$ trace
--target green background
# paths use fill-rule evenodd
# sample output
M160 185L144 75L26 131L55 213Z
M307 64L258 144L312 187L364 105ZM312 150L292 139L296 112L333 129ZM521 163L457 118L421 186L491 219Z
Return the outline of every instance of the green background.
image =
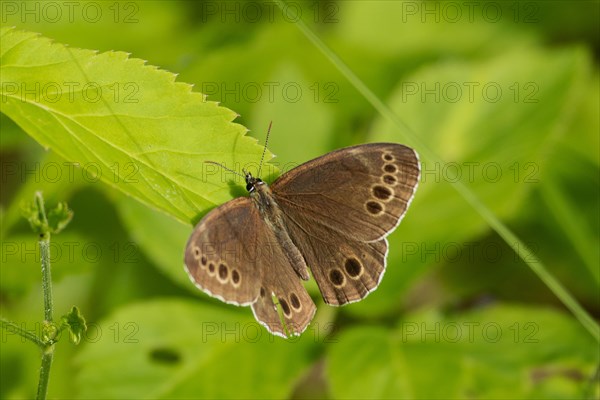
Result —
M57 344L48 397L58 398L599 398L597 341L531 268L541 268L558 280L597 322L600 315L599 215L599 2L419 2L369 1L291 2L284 11L272 2L141 1L137 2L1 2L2 31L1 197L2 241L0 296L1 316L38 332L43 315L39 258L34 234L20 214L21 203L41 189L49 205L65 200L76 214L66 230L52 238L55 315L60 316L77 304L90 326L79 347L64 338ZM253 320L250 309L226 305L197 291L183 269L183 250L194 223L211 208L245 192L240 181L207 173L202 160L210 159L238 169L257 165L263 148L243 135L246 131L262 145L271 120L269 181L293 166L343 146L376 141L405 142L420 152L423 172L418 192L402 224L391 236L387 272L379 288L362 302L336 309L323 304L314 281L306 286L319 307L313 323L299 339L274 338ZM27 398L35 396L40 358L39 349L16 336L2 332L0 398ZM473 192L476 205L485 207L522 241L507 243L463 197ZM96 83L102 87L102 101L88 101L78 89L69 100L66 82ZM299 19L340 58L322 53L306 33ZM369 100L359 84L343 74L346 64L374 94ZM208 95L208 103L164 70ZM523 259L514 251L524 244L533 252ZM393 118L374 105L378 100L394 113ZM63 91L60 101L52 101L56 88Z

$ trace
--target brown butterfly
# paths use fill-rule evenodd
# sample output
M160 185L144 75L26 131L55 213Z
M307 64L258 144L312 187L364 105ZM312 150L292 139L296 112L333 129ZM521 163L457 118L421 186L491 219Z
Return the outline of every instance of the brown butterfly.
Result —
M377 288L385 271L388 246L386 238L399 224L413 197L419 181L420 171L418 156L414 150L403 145L391 143L373 143L344 148L307 162L287 172L270 185L246 172L245 176L249 197L236 198L211 211L196 226L187 244L185 258L188 273L193 283L209 295L228 303L245 306L250 305L256 319L274 334L284 337L301 334L313 318L316 307L301 281L310 279L309 268L327 304L338 306L358 301Z

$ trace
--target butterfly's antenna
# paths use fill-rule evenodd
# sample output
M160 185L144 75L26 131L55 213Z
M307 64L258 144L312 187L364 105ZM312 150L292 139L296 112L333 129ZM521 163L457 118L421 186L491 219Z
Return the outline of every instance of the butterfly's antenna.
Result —
M204 161L205 163L212 164L219 166L224 169L237 175L245 179L246 177L238 172L226 167L222 164L212 161Z
M261 175L261 171L263 162L267 147L269 136L272 124L272 120L269 125L265 141L265 144L262 155L257 176L258 177L262 176Z

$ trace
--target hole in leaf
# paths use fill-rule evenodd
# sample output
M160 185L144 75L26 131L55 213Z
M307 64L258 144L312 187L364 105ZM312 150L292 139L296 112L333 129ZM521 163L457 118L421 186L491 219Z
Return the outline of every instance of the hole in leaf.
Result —
M178 351L170 348L162 347L164 348L157 348L153 349L150 353L150 357L151 361L161 364L169 365L173 365L177 364L181 362L181 357Z

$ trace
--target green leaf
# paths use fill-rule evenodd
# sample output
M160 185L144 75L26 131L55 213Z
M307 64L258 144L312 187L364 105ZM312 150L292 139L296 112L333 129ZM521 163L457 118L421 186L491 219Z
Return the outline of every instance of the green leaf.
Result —
M47 216L48 220L48 225L52 233L58 233L63 230L66 226L72 220L73 214L72 210L70 210L65 202L59 202L56 206L49 211Z
M61 317L62 323L63 326L68 329L70 341L76 345L80 343L82 335L86 332L87 328L85 318L81 314L79 310L76 306L73 306L70 312L66 314Z
M73 212L70 210L65 202L60 202L53 208L48 211L45 209L44 200L41 192L36 192L34 196L34 201L24 203L22 206L22 214L29 222L34 232L43 235L47 233L58 233L63 230L73 217Z
M94 343L87 343L78 359L77 383L83 397L122 398L288 398L294 384L314 357L315 340L308 333L291 341L274 337L253 319L249 309L235 310L231 308L216 307L185 300L158 300L126 306L95 325L99 333Z
M421 139L445 161L445 165L432 164L430 160L422 159L422 179L420 189L415 200L426 206L444 197L447 182L462 181L478 194L482 201L500 216L511 215L540 180L540 168L544 166L547 148L555 144L554 138L565 133L562 125L570 121L574 105L581 101L581 91L585 86L590 61L584 52L573 48L555 52L529 51L508 53L484 62L448 62L425 69L406 79L391 99L392 106L415 132L419 132ZM454 197L449 191L444 207L429 207L427 223L440 220L442 213L448 218L449 212L466 217L473 214L463 200L460 204L449 203ZM457 228L462 236L481 230L480 218L469 217L460 227L448 227L443 231L444 236L456 238ZM374 128L376 140L400 140L391 125L382 120ZM509 199L502 195L508 192L513 193Z
M459 316L443 318L435 314L415 315L405 318L397 329L389 330L382 327L368 327L352 329L341 335L338 342L329 348L326 372L334 398L520 398L570 398L583 397L590 389L600 355L593 339L575 320L558 312L541 308L508 306L496 306L482 309Z
M511 218L528 198L529 193L539 185L548 152L556 143L556 137L566 133L564 128L571 120L573 107L581 101L581 89L585 87L589 66L587 54L575 48L552 52L531 50L511 52L488 60L472 62L449 61L425 68L406 78L389 100L390 106L420 138L424 143L446 162L441 164L422 158L422 178L413 202L399 229L389 237L390 247L388 270L380 288L364 302L348 310L362 314L383 313L398 305L407 288L417 276L430 267L441 264L451 258L453 250L464 245L475 245L474 239L488 231L489 226L452 186L451 182L461 181L474 192L483 204L489 208L500 218ZM374 126L372 140L402 142L396 126L381 118Z
M237 113L206 100L201 93L192 92L191 85L175 82L175 75L144 64L142 60L131 58L124 52L109 52L98 54L92 51L67 47L31 33L4 28L0 32L0 59L2 111L44 147L51 148L68 161L79 163L91 179L101 180L125 193L186 223L194 222L211 208L233 197L227 183L233 177L203 163L209 159L236 170L258 163L262 150L252 138L245 136L246 128L232 122Z

